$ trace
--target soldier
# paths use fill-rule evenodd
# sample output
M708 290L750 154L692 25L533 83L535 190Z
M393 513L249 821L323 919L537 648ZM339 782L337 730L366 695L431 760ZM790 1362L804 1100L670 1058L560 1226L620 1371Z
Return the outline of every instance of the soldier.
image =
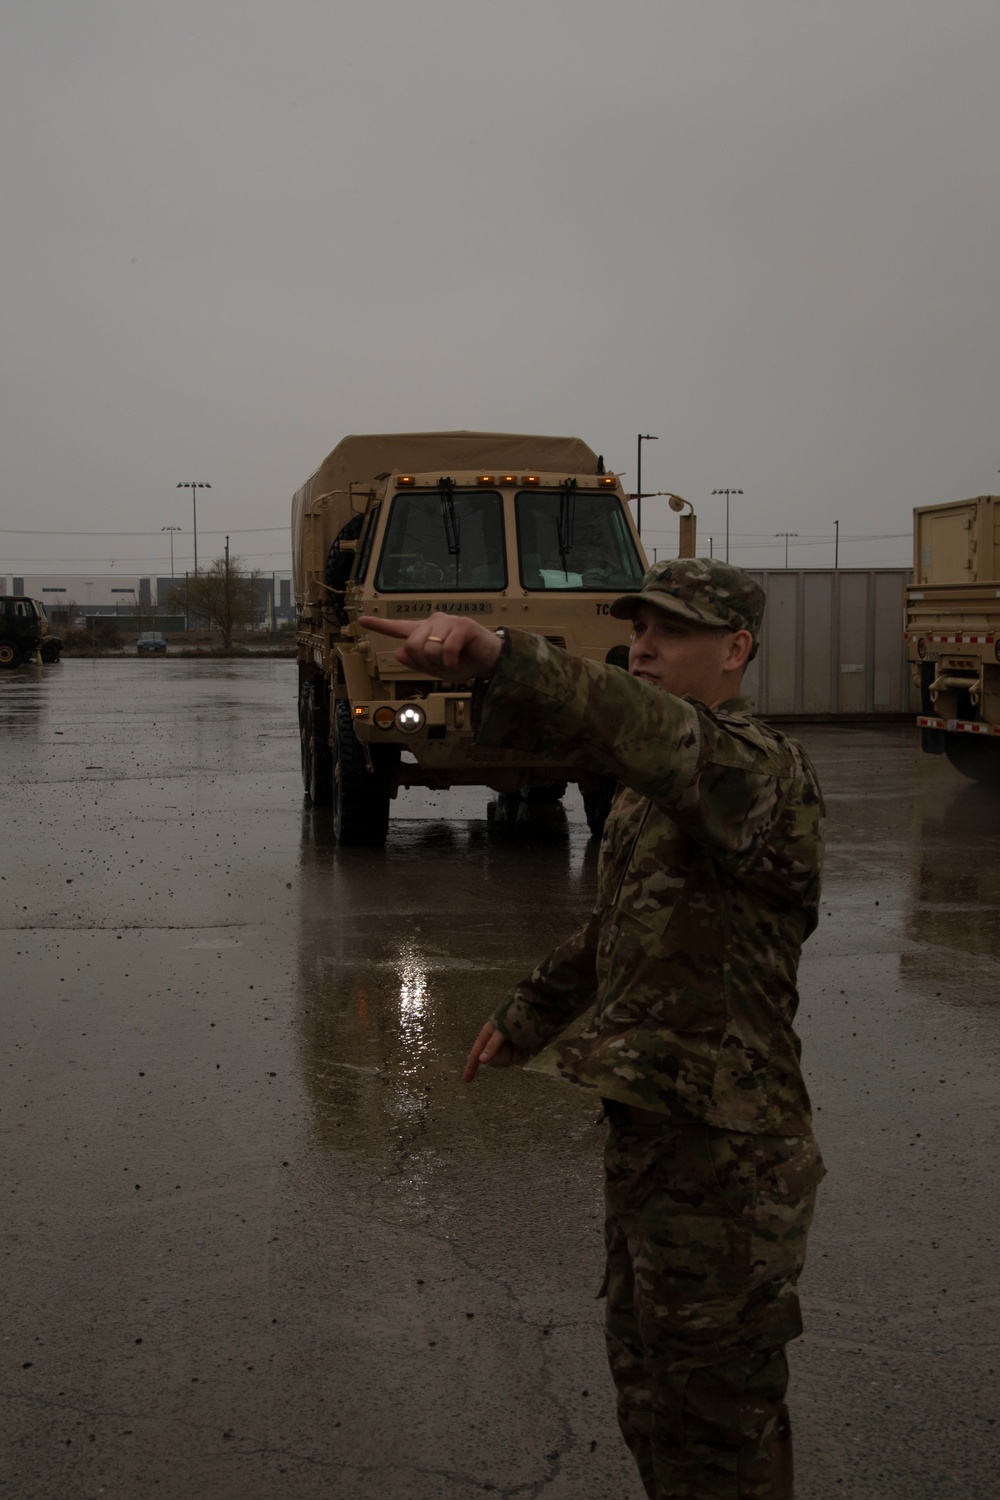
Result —
M405 638L398 660L434 676L479 677L477 742L549 755L620 781L601 848L597 906L586 925L545 959L483 1026L463 1074L471 1082L479 1067L524 1063L600 1095L609 1126L606 1148L606 1335L621 1428L652 1500L788 1500L793 1490L785 1344L802 1331L797 1289L822 1164L814 1139L794 1026L799 949L817 921L823 805L815 773L799 745L756 720L738 694L745 667L757 649L764 593L745 572L710 559L679 559L652 567L638 592L615 601L613 613L634 622L628 672L568 656L539 637L512 630L492 633L473 620L439 613L413 625L365 618L366 628ZM566 1037L559 1034L592 1005L590 1019Z

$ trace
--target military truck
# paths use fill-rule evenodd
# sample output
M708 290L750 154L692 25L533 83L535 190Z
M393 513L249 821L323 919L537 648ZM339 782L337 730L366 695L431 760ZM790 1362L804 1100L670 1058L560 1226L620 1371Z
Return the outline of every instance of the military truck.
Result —
M43 603L21 595L0 595L0 667L16 667L25 662L34 661L40 655L43 662L59 662L63 640L51 633Z
M920 508L914 511L914 579L906 594L904 631L921 698L920 726L924 751L945 755L955 768L975 781L1000 785L1000 497L984 496Z
M647 565L620 480L588 445L578 438L456 431L346 436L292 500L292 536L297 628L298 704L303 784L314 805L332 806L334 834L342 844L382 844L387 835L390 802L402 788L480 785L493 790L503 817L515 818L522 800L559 800L570 781L579 784L591 832L599 833L610 801L611 783L551 760L473 745L471 683L430 679L397 663L391 640L359 629L358 614L414 620L438 610L472 616L494 629L504 625L529 629L583 657L626 666L627 625L609 615L611 601L637 586Z

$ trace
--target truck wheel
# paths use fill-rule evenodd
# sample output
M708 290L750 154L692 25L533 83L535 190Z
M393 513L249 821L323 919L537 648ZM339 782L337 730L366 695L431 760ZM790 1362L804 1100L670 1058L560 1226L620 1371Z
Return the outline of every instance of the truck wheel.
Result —
M503 822L509 825L515 824L518 820L522 804L522 790L511 792L500 792L497 797L498 809L501 813Z
M332 804L334 784L333 769L333 753L329 741L328 693L325 679L316 678L313 685L311 722L312 728L310 779L308 791L312 802L315 806L328 807Z
M313 712L312 703L312 683L308 682L300 685L298 704L298 716L300 739L300 758L303 789L306 794L310 794L312 781Z
M21 652L15 643L3 640L0 644L0 667L18 667L21 662Z
M1000 786L1000 745L990 738L960 733L952 733L945 736L945 753L952 766L962 774L983 785Z
M568 787L568 782L564 780L544 786L532 786L527 791L527 801L531 804L554 804L561 801Z
M329 743L328 720L326 709L326 686L323 678L318 677L301 685L299 699L299 720L301 755L301 770L304 789L315 806L330 806L333 798L333 757Z
M387 838L391 793L391 773L382 747L371 747L372 770L369 770L364 750L354 734L349 703L341 701L335 705L334 724L334 758L332 794L334 834L338 842L345 846L382 846Z
M618 783L612 778L600 777L600 785L596 791L582 793L587 824L592 837L598 839L602 836L605 824Z
M54 664L58 664L61 659L61 648L47 643L44 643L40 649L41 658L43 663Z

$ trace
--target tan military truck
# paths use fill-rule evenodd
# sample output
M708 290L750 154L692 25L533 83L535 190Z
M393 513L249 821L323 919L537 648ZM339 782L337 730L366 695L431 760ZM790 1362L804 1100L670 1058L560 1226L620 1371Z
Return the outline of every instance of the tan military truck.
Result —
M982 496L967 500L917 508L914 513L914 579L906 594L905 629L909 655L920 690L922 745L928 753L945 754L955 769L980 782L1000 784L1000 497Z
M315 805L332 805L335 835L342 844L381 844L386 838L390 802L402 788L480 785L494 790L505 817L515 818L522 799L558 800L571 780L579 783L591 832L600 832L610 798L610 783L557 762L473 745L470 683L429 679L396 663L392 642L359 629L358 614L414 620L438 610L474 616L488 626L526 628L583 657L624 665L627 626L610 616L611 601L640 582L646 563L620 481L586 443L572 437L458 432L346 436L292 500L292 532L299 688L298 704L304 788Z

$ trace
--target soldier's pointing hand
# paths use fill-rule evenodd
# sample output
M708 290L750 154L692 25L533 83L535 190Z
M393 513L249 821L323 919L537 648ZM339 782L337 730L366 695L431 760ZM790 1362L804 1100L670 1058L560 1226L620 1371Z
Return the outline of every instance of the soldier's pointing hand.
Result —
M471 618L436 611L428 618L417 621L387 620L368 615L358 616L358 623L363 629L392 637L402 642L393 655L401 665L438 677L445 675L460 680L492 677L502 647L501 638Z

